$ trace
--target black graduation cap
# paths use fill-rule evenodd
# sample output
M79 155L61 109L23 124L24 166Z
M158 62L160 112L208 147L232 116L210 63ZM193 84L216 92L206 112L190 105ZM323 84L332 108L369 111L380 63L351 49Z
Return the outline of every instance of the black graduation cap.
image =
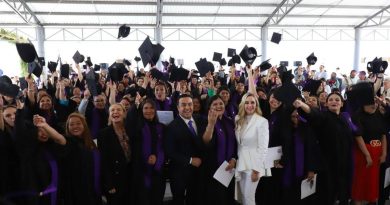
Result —
M99 71L101 69L101 65L95 64L94 67L94 71Z
M38 57L37 60L38 58L38 62L41 67L45 66L46 62L45 64L45 58L43 57Z
M372 84L368 82L360 82L362 83L358 83L352 86L350 90L346 92L347 96L347 100L351 102L355 103L359 106L370 105L375 103L374 98L374 90Z
M16 47L19 55L22 60L27 63L33 62L37 57L37 53L33 44L27 43L16 43Z
M126 74L128 72L123 63L114 63L108 68L109 74L110 79L114 82L116 82L121 81L125 73Z
M155 45L152 45L153 49L153 53L152 60L153 65L156 65L159 59L161 54L165 48L160 44L159 43Z
M187 80L188 76L190 71L186 69L182 68L174 68L176 69L172 69L171 74L169 78L169 81L174 82L174 81L178 81Z
M388 66L388 62L387 61L383 61L382 58L379 58L375 57L375 59L367 63L367 69L368 71L373 73L376 74L380 73L384 73Z
M12 83L11 79L7 76L4 75L0 77L0 94L6 96L12 97L14 98L18 96L19 92L19 86L12 84Z
M292 73L292 70L290 70L282 72L280 77L281 77L282 84L285 83L291 83L291 81L294 77Z
M322 82L321 80L310 80L306 81L306 82L304 86L303 85L302 91L310 92L310 96L317 96L317 91L320 86Z
M201 77L205 76L209 71L214 72L214 67L212 63L207 61L207 59L206 58L202 58L197 62L195 64L199 72L200 76Z
M278 74L281 75L282 75L282 73L287 71L287 67L283 65L280 65L277 69Z
M88 64L88 67L92 67L93 65L93 64L90 57L87 57L87 60L85 62L87 66Z
M123 59L123 63L128 66L132 65L130 64L132 63L128 60L127 59Z
M286 66L286 68L289 64L288 61L280 61L280 65L282 66Z
M48 63L48 67L49 71L53 73L54 72L55 72L58 65L58 63L57 62L49 61Z
M286 105L291 106L296 99L303 97L301 96L301 92L291 81L289 82L283 83L281 87L277 88L274 93L274 97L278 100L282 102Z
M73 60L74 60L76 64L82 63L84 61L85 57L78 52L80 51L76 51L76 52L73 56Z
M137 62L141 61L141 58L137 56L135 56L134 60Z
M226 58L222 58L219 62L219 63L221 66L225 66L227 63L225 59Z
M154 54L152 41L151 43L150 39L148 35L147 37L138 49L141 56L142 61L144 66L146 66L151 61Z
M294 61L294 66L301 66L302 65L302 61Z
M251 47L248 47L246 44L240 53L240 56L242 59L246 64L250 64L251 65L258 56L257 57L257 52L255 48Z
M306 58L307 62L309 65L313 65L317 62L317 58L314 54L314 52L312 53Z
M164 76L164 74L156 68L152 68L150 71L152 78L154 78L158 80L162 80Z
M236 55L236 49L230 48L228 48L228 52L227 55L228 57L232 57Z
M232 66L234 64L240 64L241 63L241 59L239 55L234 55L228 62L228 66Z
M124 25L120 26L118 34L118 39L122 37L123 38L124 38L128 36L130 32L130 27L125 25L124 23Z
M281 42L282 34L275 32L274 31L271 38L271 42L278 44L279 44L280 40Z
M69 64L62 64L60 68L60 77L67 78L69 78L70 70L70 68Z
M260 69L260 71L264 71L269 69L273 66L269 63L270 59L267 60L263 62L259 65Z
M93 69L90 69L86 75L86 82L89 90L92 96L96 96L98 95L97 86L96 87L97 80L95 76L95 73Z
M213 57L213 59L211 60L218 62L220 62L222 58L222 53L214 52Z
M42 73L42 69L43 70L40 64L35 61L28 63L28 71L30 75L31 73L35 75L35 76L39 78Z

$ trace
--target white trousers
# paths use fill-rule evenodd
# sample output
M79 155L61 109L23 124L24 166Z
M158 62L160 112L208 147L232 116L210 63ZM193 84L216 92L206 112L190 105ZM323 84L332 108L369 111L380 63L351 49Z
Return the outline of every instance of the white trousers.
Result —
M239 171L240 178L239 185L241 193L241 195L242 205L256 205L255 198L256 189L259 182L259 180L255 181L257 182L252 182L251 176L252 172L252 170L248 170L240 172Z

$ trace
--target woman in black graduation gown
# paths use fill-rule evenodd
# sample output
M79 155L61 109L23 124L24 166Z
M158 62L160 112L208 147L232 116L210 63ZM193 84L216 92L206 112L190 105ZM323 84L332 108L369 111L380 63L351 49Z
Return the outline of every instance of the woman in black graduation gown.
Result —
M98 139L98 148L101 153L101 160L103 192L106 196L109 205L124 205L129 204L133 196L131 188L132 180L131 181L132 171L132 143L129 130L125 128L125 109L121 104L117 103L110 106L109 111L109 126L101 130Z
M204 196L208 204L213 205L213 204L230 205L235 204L234 195L234 188L235 181L234 177L227 188L215 179L213 177L214 174L224 161L228 162L230 164L224 169L232 171L235 166L237 157L237 144L234 129L234 123L231 119L224 115L225 109L224 103L219 95L215 95L210 98L208 104L208 124L205 132L203 136L203 140L206 146L206 156L204 159L204 167L205 173L204 177L205 189L205 194Z
M0 170L0 196L3 196L7 193L12 192L19 190L20 182L20 158L17 152L15 141L15 139L12 134L14 126L15 120L16 110L17 110L15 106L10 105L3 107L2 103L3 101L0 95L0 163L2 168Z
M165 129L164 125L158 122L156 105L154 101L148 98L141 103L138 110L132 109L132 113L127 116L131 119L126 119L131 125L130 131L134 136L134 150L133 154L134 164L134 176L136 200L135 204L144 205L162 205L165 191L165 178L163 173L165 161L165 156L163 144L165 133Z
M84 116L78 113L72 113L68 118L66 125L67 147L67 156L64 161L66 170L64 183L65 185L65 205L97 205L101 204L100 175L100 155L96 146L93 141Z
M306 104L299 100L294 101L294 107L302 109L298 112L313 126L317 133L320 149L321 170L318 175L317 180L317 189L319 196L319 203L326 205L333 205L338 199L340 204L348 204L351 181L351 167L352 158L351 154L353 131L350 127L347 119L344 118L340 111L343 105L343 99L341 95L337 93L331 93L327 98L326 103L328 110L323 112L311 108Z
M15 120L14 133L18 151L21 158L21 188L19 192L9 196L10 197L27 197L27 200L21 204L46 204L55 205L57 202L57 192L59 188L59 182L60 170L57 162L60 157L63 156L66 142L66 139L47 123L44 117L37 115L33 115L33 125L29 124L24 121L25 117L22 111L23 104L18 101L18 109Z
M289 160L284 167L283 180L283 200L285 204L291 203L292 204L315 204L316 195L311 195L301 201L301 184L302 180L312 181L318 170L319 160L319 147L313 131L307 121L300 116L295 109L291 115L291 120L292 124L291 131L292 140L288 146L290 146L289 153L283 153L290 155Z
M283 192L282 192L284 167L289 160L288 156L290 146L288 146L291 139L291 126L290 117L289 113L283 103L274 96L273 92L271 92L268 102L265 106L261 108L265 118L269 121L269 148L281 146L282 148L282 156L280 160L275 165L271 170L271 177L261 177L257 188L256 195L256 202L266 204L282 204L282 200Z

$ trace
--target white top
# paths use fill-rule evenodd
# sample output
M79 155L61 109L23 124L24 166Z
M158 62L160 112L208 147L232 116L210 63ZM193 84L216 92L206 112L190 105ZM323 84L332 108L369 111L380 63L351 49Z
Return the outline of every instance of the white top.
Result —
M257 114L255 114L247 119L249 120L248 124L241 127L240 126L236 127L235 133L238 144L238 158L236 166L236 171L239 172L249 170L254 170L259 171L262 177L266 174L265 169L265 160L268 149L269 137L269 133L268 120ZM239 116L236 116L236 122L239 118Z

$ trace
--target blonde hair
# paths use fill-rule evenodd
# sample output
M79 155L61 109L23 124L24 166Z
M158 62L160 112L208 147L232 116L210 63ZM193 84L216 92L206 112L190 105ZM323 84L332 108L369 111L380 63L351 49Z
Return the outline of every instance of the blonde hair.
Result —
M109 114L111 112L112 107L117 106L121 107L123 111L123 112L125 116L126 111L125 107L123 105L119 103L114 103L116 104L113 104L109 107ZM108 120L108 125L111 125L112 123L111 119L110 114L109 115ZM127 116L122 117L125 119L126 117Z
M253 97L255 100L256 105L255 114L262 116L262 111L261 113L259 102L255 95L251 93L248 92L243 96L241 101L239 105L239 110L237 116L238 118L235 123L237 129L240 129L244 123L246 113L245 112L245 102L248 97Z

